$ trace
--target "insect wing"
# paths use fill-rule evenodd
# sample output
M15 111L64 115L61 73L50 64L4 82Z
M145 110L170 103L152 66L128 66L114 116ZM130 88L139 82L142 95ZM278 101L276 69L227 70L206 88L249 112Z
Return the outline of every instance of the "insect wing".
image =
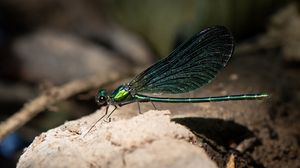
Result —
M198 88L210 82L216 75L226 64L233 53L234 45L233 38L230 32L225 27L219 26L208 28L196 34L190 39L178 47L167 57L152 65L129 83L130 87L137 93L169 93L173 94L189 92Z

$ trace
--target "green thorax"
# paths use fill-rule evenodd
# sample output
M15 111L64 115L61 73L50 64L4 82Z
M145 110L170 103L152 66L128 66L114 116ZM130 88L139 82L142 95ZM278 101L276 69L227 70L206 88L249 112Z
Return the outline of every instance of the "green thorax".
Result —
M129 90L128 86L124 85L120 85L118 88L113 91L110 97L116 102L119 102L128 100L132 100L133 98L130 93Z

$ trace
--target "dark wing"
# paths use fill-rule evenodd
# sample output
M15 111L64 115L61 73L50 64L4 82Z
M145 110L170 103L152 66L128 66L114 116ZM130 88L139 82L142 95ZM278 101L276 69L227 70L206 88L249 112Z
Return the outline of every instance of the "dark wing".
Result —
M190 39L175 49L170 55L151 66L130 82L129 85L136 93L170 93L175 94L188 92L196 89L210 82L216 75L226 64L233 52L234 46L233 38L230 32L225 27L219 26L208 28L196 34Z

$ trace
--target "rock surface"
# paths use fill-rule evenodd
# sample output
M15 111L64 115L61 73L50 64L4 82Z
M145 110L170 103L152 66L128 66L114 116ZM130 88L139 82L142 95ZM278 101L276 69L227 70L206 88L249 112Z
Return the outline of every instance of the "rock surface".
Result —
M213 168L218 166L209 158L205 152L196 141L196 137L186 128L180 125L170 121L170 111L150 111L127 120L120 120L107 123L105 121L97 123L95 127L90 132L86 134L86 132L97 118L102 115L104 111L102 110L94 114L78 120L67 122L63 125L48 131L35 138L33 142L25 151L19 160L17 168L30 167L132 167L170 167L174 168L189 167L206 167Z

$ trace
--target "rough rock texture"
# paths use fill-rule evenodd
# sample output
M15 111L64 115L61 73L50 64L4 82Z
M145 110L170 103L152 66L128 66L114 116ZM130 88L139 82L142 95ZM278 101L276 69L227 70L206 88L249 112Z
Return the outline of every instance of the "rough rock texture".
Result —
M90 132L86 134L86 132L97 118L102 115L104 111L103 110L90 116L74 121L67 122L63 125L54 129L48 131L35 138L33 142L25 151L19 160L17 168L30 167L132 167L170 167L174 168L189 167L216 167L216 164L207 156L205 152L196 141L196 137L187 129L180 125L170 121L169 111L150 111L127 120L120 120L107 123L105 121L97 123L95 127Z

